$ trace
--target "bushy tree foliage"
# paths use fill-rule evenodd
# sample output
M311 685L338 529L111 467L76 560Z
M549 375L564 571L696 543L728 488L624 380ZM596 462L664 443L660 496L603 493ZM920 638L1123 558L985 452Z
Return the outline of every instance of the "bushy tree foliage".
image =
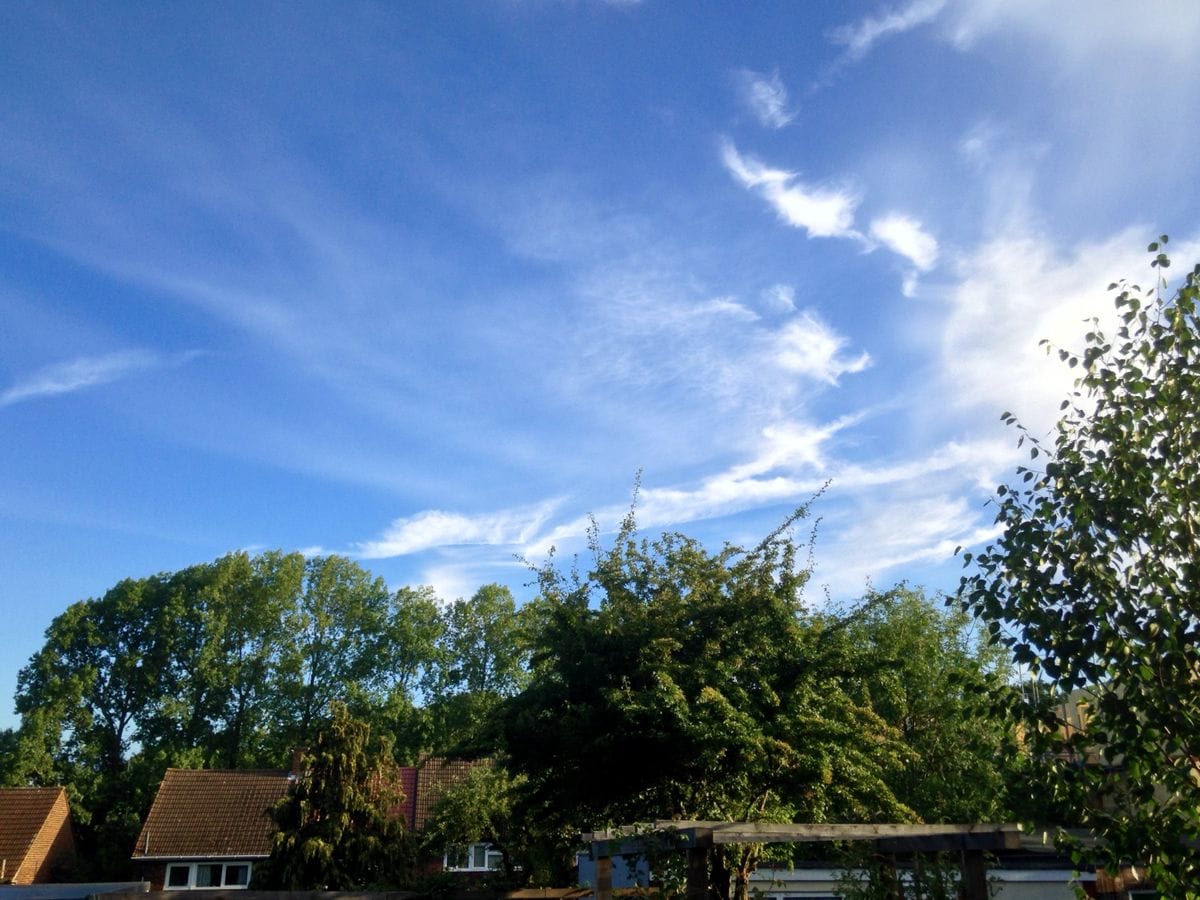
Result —
M439 856L476 843L488 843L503 856L503 881L511 884L517 882L520 875L537 875L530 870L534 861L531 854L532 835L536 830L534 824L518 814L515 804L524 779L512 777L505 767L487 760L471 768L463 779L446 787L435 803L432 813L421 836L421 842L428 856Z
M459 599L448 605L442 615L443 629L437 641L437 665L430 668L426 685L434 751L440 753L464 751L485 754L494 748L494 738L487 726L489 716L500 702L516 693L525 682L527 673L528 641L523 617L510 590L503 585L489 584L480 588L468 599Z
M310 744L324 723L331 699L343 700L390 732L416 741L405 754L419 753L428 732L413 704L418 686L435 660L435 643L443 627L435 598L426 589L392 592L354 562L339 557L315 558L275 552L252 556L241 552L173 573L123 580L100 597L74 603L48 626L45 643L19 675L16 705L22 719L3 777L14 784L68 784L83 857L92 867L87 877L115 879L127 876L130 847L165 769L170 766L277 767L289 760L293 748Z
M750 552L730 546L711 554L695 541L676 534L650 541L637 537L632 512L607 551L593 533L594 568L585 579L549 566L541 572L540 631L535 646L531 684L503 708L503 734L514 771L526 778L526 815L535 816L551 831L659 818L798 821L892 821L912 819L913 812L896 799L888 778L909 754L896 731L853 694L857 663L842 625L803 606L802 591L808 576L789 530L803 511ZM760 848L746 848L719 860L712 886L726 894L731 866L741 893Z
M1200 265L1171 292L1160 277L1149 291L1123 282L1113 285L1118 325L1109 335L1094 321L1081 351L1057 350L1062 362L1081 373L1051 439L1043 441L1020 428L1020 442L1029 447L1030 465L1018 468L1019 482L998 489L1000 539L977 554L963 554L973 570L964 578L960 595L965 607L985 620L995 638L1010 647L1017 662L1031 668L1039 688L1018 705L1047 790L1068 806L1077 824L1089 827L1102 839L1102 862L1146 867L1165 896L1194 897L1200 880L1200 485L1200 334L1197 317ZM1164 237L1149 246L1158 273L1169 266Z
M888 773L888 782L896 796L928 823L1006 822L1009 812L1006 788L1018 762L1015 722L993 715L987 699L991 693L1008 690L1012 674L1007 651L978 634L972 618L956 607L951 610L927 597L922 590L901 584L885 592L871 592L862 603L844 613L848 638L860 661L862 698L890 725L897 729L904 744L913 752L903 766Z
M403 799L398 774L387 747L371 749L369 724L352 718L343 703L333 703L331 718L318 734L314 748L302 754L303 771L273 813L277 828L270 857L254 867L254 886L265 890L345 890L396 887L412 879L415 868L415 846L404 830L399 808Z

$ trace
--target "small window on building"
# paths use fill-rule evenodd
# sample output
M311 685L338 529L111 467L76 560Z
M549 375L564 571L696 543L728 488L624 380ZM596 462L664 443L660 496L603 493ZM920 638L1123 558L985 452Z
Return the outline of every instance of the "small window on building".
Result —
M181 890L223 888L246 888L249 884L251 869L250 863L244 862L234 863L181 863L168 865L164 885L166 889Z
M482 872L500 870L503 865L503 855L499 850L493 849L490 843L476 843L466 846L460 846L452 847L446 854L444 858L444 868L448 871Z
M222 882L222 874L224 867L222 864L198 864L196 868L196 874L195 885L198 888L215 887L220 887Z

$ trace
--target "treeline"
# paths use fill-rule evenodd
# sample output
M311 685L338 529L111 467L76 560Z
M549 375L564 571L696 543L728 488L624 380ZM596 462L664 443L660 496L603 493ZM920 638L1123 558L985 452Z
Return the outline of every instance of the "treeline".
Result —
M442 604L430 588L391 589L350 559L334 556L306 559L299 554L239 552L173 573L123 580L100 597L74 603L48 626L44 646L19 673L15 706L22 719L18 730L0 733L0 776L6 784L68 785L84 858L93 864L96 878L123 874L140 824L166 767L278 768L288 766L293 750L311 745L336 699L387 741L396 760L409 763L424 753L443 753L475 736L492 705L519 689L527 677L528 619L505 586L488 585L468 599Z
M313 746L336 704L363 725L397 763L411 763L426 754L492 756L503 764L448 799L433 838L446 843L490 840L505 854L506 868L527 877L563 878L574 833L595 823L665 817L818 821L973 821L1005 817L1005 781L1014 759L1011 728L987 717L978 697L1008 676L1003 653L974 641L967 618L903 586L842 609L811 608L802 600L808 572L785 529L749 553L729 546L714 554L679 534L648 542L637 536L631 516L608 550L594 542L590 573L544 568L536 597L519 607L506 587L488 584L469 598L443 604L428 587L392 590L356 563L340 557L237 553L177 572L122 581L100 598L77 602L51 622L44 646L19 674L16 702L22 726L4 735L4 782L69 785L88 877L118 878L166 767L286 767L294 749ZM749 857L731 862L744 878L758 859Z

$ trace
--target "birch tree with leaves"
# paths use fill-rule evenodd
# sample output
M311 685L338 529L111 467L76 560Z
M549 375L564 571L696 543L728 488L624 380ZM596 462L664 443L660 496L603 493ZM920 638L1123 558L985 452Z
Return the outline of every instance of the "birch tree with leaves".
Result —
M1010 412L1003 414L1030 455L1014 483L997 491L999 538L980 552L962 554L969 568L958 594L965 608L985 621L994 639L1010 647L1016 662L1030 668L1039 689L1014 702L1041 773L1039 785L1101 839L1098 861L1111 869L1129 865L1149 873L1163 896L1196 897L1200 876L1200 319L1200 264L1171 285L1165 236L1149 245L1154 282L1147 289L1123 281L1113 284L1117 325L1109 334L1093 319L1080 351L1054 348L1063 364L1079 373L1074 392L1063 401L1057 427L1047 440L1027 432Z

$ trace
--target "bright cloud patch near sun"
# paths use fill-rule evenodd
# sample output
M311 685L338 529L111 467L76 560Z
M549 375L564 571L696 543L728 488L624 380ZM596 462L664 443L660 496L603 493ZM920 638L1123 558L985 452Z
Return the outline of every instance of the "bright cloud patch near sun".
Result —
M909 259L918 270L928 271L936 264L939 248L937 240L923 229L921 223L911 217L898 213L894 213L871 221L870 232L871 236L896 253Z
M850 190L808 185L798 181L796 173L769 167L753 157L741 155L731 142L725 142L722 149L722 159L728 170L744 187L757 193L767 201L787 224L806 230L810 237L859 237L853 229L855 211L860 201L858 194Z

